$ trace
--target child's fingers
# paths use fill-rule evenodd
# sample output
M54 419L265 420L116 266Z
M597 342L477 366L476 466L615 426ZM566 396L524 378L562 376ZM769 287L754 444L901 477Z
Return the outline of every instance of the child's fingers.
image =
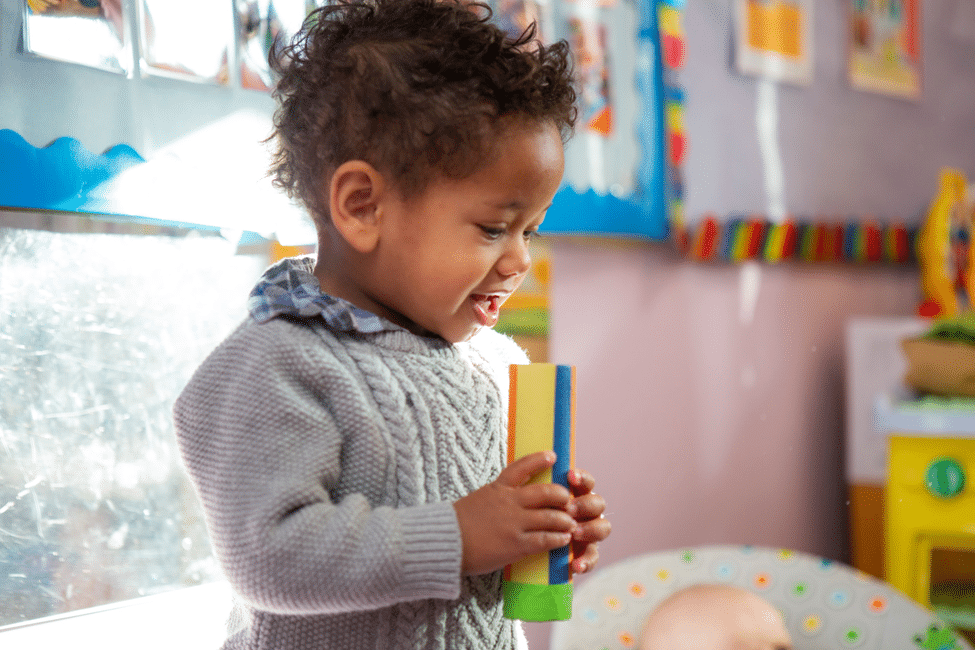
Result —
M562 485L542 483L523 486L519 491L519 503L522 507L531 509L542 508L557 508L565 511L573 499L571 494Z
M578 496L586 494L592 491L595 485L595 479L589 472L576 468L572 468L568 473L568 481L572 489L574 495Z
M535 475L553 466L557 455L552 451L539 451L514 461L501 472L496 481L509 487L518 487L524 485Z
M571 535L568 533L562 533L550 531L535 531L524 534L521 550L523 555L529 555L548 551L565 546L571 542Z
M578 542L589 543L599 542L605 540L609 535L611 531L611 525L608 519L600 517L584 522L578 522L573 532L573 539Z
M599 557L598 546L595 544L588 544L583 552L575 557L571 564L572 573L585 573L591 571L594 567Z
M600 517L604 512L606 505L605 499L601 496L595 493L589 493L582 496L576 497L567 507L567 511L571 515L578 521L586 521Z
M575 520L562 510L551 508L540 508L525 511L522 516L520 527L525 531L546 531L564 533L573 533L579 525Z

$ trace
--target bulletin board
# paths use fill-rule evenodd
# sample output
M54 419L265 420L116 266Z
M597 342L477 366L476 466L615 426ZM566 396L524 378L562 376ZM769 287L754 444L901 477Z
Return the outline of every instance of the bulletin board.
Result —
M679 217L683 196L683 181L680 167L686 146L682 123L683 95L677 74L683 63L685 41L681 23L682 0L639 2L632 0L517 0L497 0L494 4L502 25L519 32L525 22L510 17L529 17L537 19L543 41L565 39L572 49L579 94L579 115L573 137L566 146L566 175L540 231L551 234L594 234L662 240L668 237L672 220Z

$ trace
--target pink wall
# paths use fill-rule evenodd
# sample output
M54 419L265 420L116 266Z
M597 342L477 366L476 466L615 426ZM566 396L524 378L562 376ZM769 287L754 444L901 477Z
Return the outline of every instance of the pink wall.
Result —
M666 245L590 239L554 241L551 292L551 360L578 366L577 460L597 477L597 491L605 495L615 531L601 549L602 567L636 553L704 544L742 543L789 548L848 561L846 490L844 480L844 326L852 316L908 316L914 314L919 294L916 268L844 264L712 265L678 260ZM767 210L777 201L796 218L841 222L858 214L919 224L942 165L954 165L974 175L972 37L957 28L970 13L967 3L924 3L925 93L916 103L852 90L846 82L847 27L842 3L815 3L815 79L809 86L769 85L733 71L732 1L688 2L683 14L688 43L687 62L679 77L686 90L685 124L689 139L684 210L690 225L711 210L721 216ZM526 625L533 650L548 649L549 625Z
M846 499L843 466L843 337L845 321L853 315L911 315L918 297L916 268L816 264L758 265L758 293L742 293L744 266L680 261L663 244L557 239L553 249L551 360L578 366L577 463L597 476L597 491L606 497L614 534L601 547L601 566L644 552L701 544L742 543L789 548L847 561ZM534 650L548 648L549 625L531 623L525 627Z

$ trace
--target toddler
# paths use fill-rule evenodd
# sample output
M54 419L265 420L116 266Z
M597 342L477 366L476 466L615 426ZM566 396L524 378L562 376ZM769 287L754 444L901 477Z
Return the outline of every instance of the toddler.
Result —
M502 617L501 568L528 555L573 543L573 572L590 571L610 528L591 475L575 468L568 474L572 489L526 482L555 461L552 452L537 453L506 466L507 365L528 362L523 351L493 329L501 305L520 284L530 267L528 248L562 179L564 143L576 116L566 44L544 46L534 41L532 28L514 40L489 23L487 7L457 0L352 0L317 9L291 44L271 56L277 75L275 182L305 204L319 231L317 257L285 259L268 269L249 299L250 317L204 361L177 401L174 412L181 453L203 504L216 556L237 597L225 648L254 650L436 648L511 648L524 639L519 626Z
M788 650L792 648L791 638L777 609L766 600L742 588L724 584L700 584L684 588L671 595L653 610L647 620L640 643L640 650Z

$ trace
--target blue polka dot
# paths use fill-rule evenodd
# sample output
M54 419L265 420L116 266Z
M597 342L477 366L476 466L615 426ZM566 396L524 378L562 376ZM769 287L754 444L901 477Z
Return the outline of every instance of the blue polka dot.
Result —
M843 589L837 589L830 592L828 596L828 601L831 606L835 608L843 608L850 604L851 600L851 593Z

